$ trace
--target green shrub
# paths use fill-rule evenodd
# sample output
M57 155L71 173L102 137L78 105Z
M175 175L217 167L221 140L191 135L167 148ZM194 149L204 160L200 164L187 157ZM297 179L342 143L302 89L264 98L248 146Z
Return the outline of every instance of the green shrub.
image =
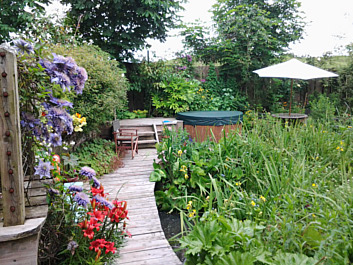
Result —
M79 146L79 147L74 153L78 158L80 160L81 164L86 165L94 169L97 173L97 175L101 175L112 172L118 168L119 163L119 159L115 152L115 146L113 142L106 140L97 138L89 142L86 142Z
M248 106L248 101L246 96L241 93L238 89L237 83L233 80L224 81L223 79L217 76L214 65L211 65L209 69L209 73L205 81L202 85L203 89L209 93L210 100L209 105L215 110L232 110L243 111L247 110Z
M334 104L329 98L324 95L320 94L319 96L310 102L310 111L311 109L310 116L315 120L327 121L331 121L334 117L335 113L335 108Z
M171 74L168 78L159 83L159 87L157 91L152 95L152 101L158 115L161 115L166 117L170 116L174 116L176 113L190 110L190 106L195 99L196 92L199 90L200 84L197 80L187 80L183 77L177 74Z

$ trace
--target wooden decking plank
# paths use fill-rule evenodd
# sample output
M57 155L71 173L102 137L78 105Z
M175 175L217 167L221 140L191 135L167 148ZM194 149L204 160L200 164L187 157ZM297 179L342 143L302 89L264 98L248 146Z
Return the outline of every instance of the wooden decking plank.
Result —
M177 264L181 264L181 263L176 256L170 246L168 247L151 249L133 252L127 253L122 253L119 260L120 264L129 264L133 262L137 264L154 264L156 263L151 263L147 261L152 260L155 260L152 262L156 262L158 260L163 261L168 260L168 263L163 263L168 265ZM176 263L171 263L171 262L175 262ZM149 263L143 263L147 262Z
M131 219L127 221L127 227L133 238L127 239L127 243L121 250L121 257L117 259L115 264L129 265L146 264L160 264L167 265L181 264L165 237L162 229L154 196L154 191L155 183L149 182L149 177L153 169L153 163L157 158L156 149L141 149L134 159L127 153L122 162L124 167L120 168L113 173L102 176L100 180L105 189L109 199L127 200L128 217Z

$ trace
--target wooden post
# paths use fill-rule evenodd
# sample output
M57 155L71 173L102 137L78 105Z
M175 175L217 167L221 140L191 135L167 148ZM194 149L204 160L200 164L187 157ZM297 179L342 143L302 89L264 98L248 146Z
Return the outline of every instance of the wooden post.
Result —
M2 45L0 48L0 77L1 81L0 108L0 168L3 202L3 208L4 226L12 226L24 224L25 218L24 181L23 175L22 160L21 137L20 127L19 104L19 99L17 81L17 66L16 55L11 49Z

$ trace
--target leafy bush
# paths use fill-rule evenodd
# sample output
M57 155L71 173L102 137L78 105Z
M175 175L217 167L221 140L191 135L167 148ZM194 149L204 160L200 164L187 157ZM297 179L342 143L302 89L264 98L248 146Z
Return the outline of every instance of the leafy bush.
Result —
M119 159L115 152L115 145L113 142L106 140L97 138L89 142L86 142L81 145L77 149L74 153L78 158L81 164L89 166L95 170L99 176L113 171L117 169L119 164Z
M190 106L195 99L196 90L197 92L200 86L198 80L187 80L183 77L177 74L172 74L166 79L159 83L159 87L157 91L152 95L152 101L157 113L166 117L170 116L174 116L176 113L190 110Z
M310 102L310 111L311 109L310 115L313 119L317 120L326 121L332 121L334 117L335 113L335 108L334 104L329 98L324 95L320 94L319 96Z
M128 87L128 83L122 71L119 67L118 62L110 58L109 54L94 46L85 44L81 46L65 45L58 44L52 47L51 46L53 52L74 58L77 63L86 69L89 77L85 85L85 88L82 94L69 96L74 105L74 110L87 118L88 126L84 129L84 133L87 133L98 130L99 126L104 124L108 121L113 121L115 113L125 109L127 101L126 94Z
M226 82L221 78L217 76L214 65L210 65L209 73L205 81L202 85L203 89L209 92L211 98L210 105L216 110L232 110L245 111L248 107L247 97L241 93L238 89L237 82L230 80Z

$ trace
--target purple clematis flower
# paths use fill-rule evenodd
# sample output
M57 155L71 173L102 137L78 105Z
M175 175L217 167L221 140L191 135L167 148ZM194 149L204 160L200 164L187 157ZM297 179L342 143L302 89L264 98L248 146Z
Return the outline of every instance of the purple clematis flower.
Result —
M35 175L39 175L41 179L44 177L50 177L50 170L53 169L53 168L50 163L51 162L45 162L42 160L40 160L38 166L35 167Z
M40 60L40 65L44 68L46 73L50 76L51 82L59 84L62 88L64 92L68 90L69 92L72 86L77 94L81 94L84 87L85 82L87 81L88 77L86 70L82 67L78 67L76 63L73 58L69 57L64 57L60 55L53 54L53 61L51 62L47 60Z
M62 138L60 134L54 133L50 133L49 140L49 141L54 147L59 146L63 145L62 144Z
M34 51L33 46L29 43L21 39L17 39L19 40L15 40L14 43L17 51L22 53L23 55L26 51L27 54L33 53Z
M65 100L56 98L52 96L51 97L50 102L57 105L60 108L64 107L68 107L73 108L73 103L70 102Z
M31 113L22 112L21 115L22 119L21 119L20 123L22 127L28 130L31 130L36 126L40 124L40 120L35 118L33 114Z

